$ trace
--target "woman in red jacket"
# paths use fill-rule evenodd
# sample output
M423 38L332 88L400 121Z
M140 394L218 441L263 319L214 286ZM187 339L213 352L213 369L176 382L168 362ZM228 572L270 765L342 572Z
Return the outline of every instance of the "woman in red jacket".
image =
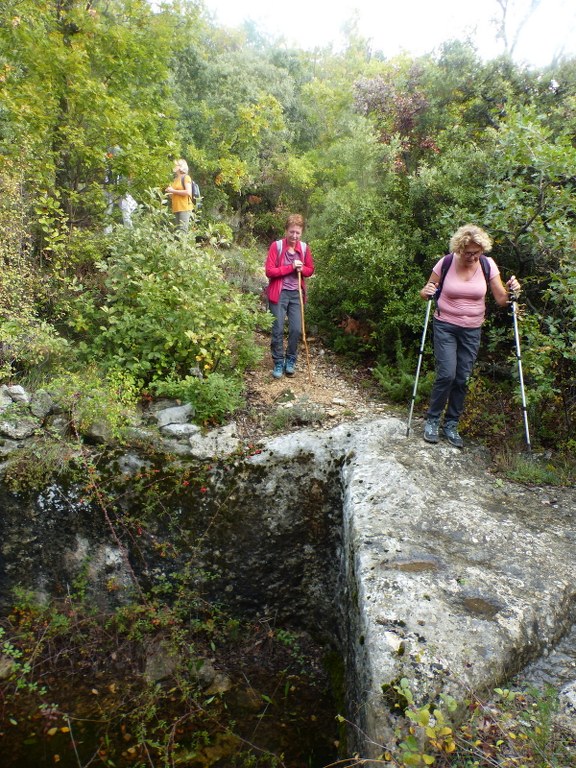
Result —
M273 377L280 378L285 372L288 377L294 375L297 358L298 346L302 330L299 284L300 275L303 301L306 301L306 292L305 279L314 273L314 264L309 246L301 240L305 224L302 216L298 214L291 214L286 221L284 238L271 244L265 264L266 275L269 280L267 294L270 310L275 318L272 330L271 343L271 352L274 364ZM288 343L284 353L284 328L286 317L288 318Z

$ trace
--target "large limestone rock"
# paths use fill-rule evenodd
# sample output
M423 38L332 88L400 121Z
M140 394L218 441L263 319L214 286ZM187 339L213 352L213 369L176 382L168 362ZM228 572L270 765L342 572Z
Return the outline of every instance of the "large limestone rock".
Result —
M359 727L356 746L364 757L376 757L393 735L394 712L387 694L406 676L416 700L425 703L445 691L462 699L468 690L487 691L516 673L529 661L556 644L574 622L573 606L576 599L576 509L569 493L565 503L551 505L549 496L495 479L488 473L485 454L479 449L458 450L445 443L432 447L418 437L405 438L405 422L387 418L360 424L340 426L326 434L300 433L271 442L265 452L251 461L287 465L307 458L311 467L327 462L327 452L345 457L341 473L343 507L342 593L337 597L345 626L344 643L347 652L349 716Z
M187 427L190 411L159 409L158 429L167 430L172 439L160 434L157 446L171 441L180 471L190 462L211 458L211 472L201 493L192 488L174 502L179 523L173 532L150 525L149 538L154 546L179 531L184 539L176 544L186 558L192 552L212 578L205 587L242 610L272 614L329 638L345 653L349 717L358 727L352 733L353 747L366 758L377 756L393 735L396 713L387 694L406 676L416 701L425 703L444 691L460 697L470 689L489 690L556 645L572 626L576 601L576 506L571 491L559 492L557 498L495 479L487 470L487 455L479 449L458 450L445 443L429 446L417 435L405 437L405 422L390 416L342 425L331 430L294 432L266 442L261 451L243 460L234 426L202 435ZM0 486L0 603L8 603L11 589L17 582L46 595L72 582L88 562L92 590L103 598L113 580L115 601L130 590L133 571L99 510L82 500L81 493L55 484L28 501ZM136 447L110 464L125 486L151 465L152 454L139 455ZM136 493L122 493L127 512L140 504ZM220 467L218 457L233 453ZM12 443L3 446L9 459Z

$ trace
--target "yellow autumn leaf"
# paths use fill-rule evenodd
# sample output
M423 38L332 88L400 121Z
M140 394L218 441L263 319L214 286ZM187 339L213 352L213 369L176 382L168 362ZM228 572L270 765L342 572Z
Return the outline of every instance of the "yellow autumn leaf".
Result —
M58 732L58 728L56 727L52 727L47 731L47 735L49 736L53 736Z

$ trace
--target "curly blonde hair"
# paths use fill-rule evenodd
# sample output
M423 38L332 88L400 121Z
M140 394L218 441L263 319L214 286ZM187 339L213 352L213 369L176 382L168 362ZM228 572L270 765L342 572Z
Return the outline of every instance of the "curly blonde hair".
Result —
M481 228L473 224L467 224L460 227L453 235L450 240L449 247L451 252L459 254L463 253L464 249L471 243L476 244L482 248L485 254L489 253L492 249L493 242L489 235Z

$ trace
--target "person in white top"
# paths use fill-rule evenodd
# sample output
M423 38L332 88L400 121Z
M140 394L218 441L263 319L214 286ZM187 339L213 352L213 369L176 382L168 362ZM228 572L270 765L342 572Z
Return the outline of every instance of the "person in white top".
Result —
M441 258L434 267L428 280L420 292L421 299L430 300L436 297L437 305L433 320L434 351L436 375L431 395L425 423L424 438L429 443L439 442L440 420L444 413L442 433L455 447L463 447L463 441L458 431L458 422L463 411L467 385L479 350L482 326L485 314L485 298L488 284L496 302L501 306L505 306L512 292L516 297L520 291L519 281L513 275L504 285L495 261L486 255L492 250L492 240L486 232L476 225L468 224L459 228L450 239L450 254Z

